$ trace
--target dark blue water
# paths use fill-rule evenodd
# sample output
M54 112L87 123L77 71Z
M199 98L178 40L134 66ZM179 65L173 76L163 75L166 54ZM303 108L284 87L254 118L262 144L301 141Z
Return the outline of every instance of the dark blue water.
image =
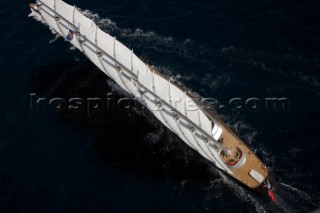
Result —
M51 98L56 97L69 98L106 97L107 92L113 92L116 100L124 96L120 89L78 51L70 49L70 45L61 38L57 39L46 26L28 17L29 12L25 1L0 2L0 26L2 38L0 42L0 92L1 96L0 125L0 212L162 212L307 212L320 207L319 125L320 113L320 52L319 3L315 1L265 1L261 2L245 1L131 1L67 1L84 9L90 9L85 13L96 21L100 27L134 50L137 55L163 72L170 75L204 97L214 98L215 106L226 105L233 97L250 98L286 97L289 101L290 107L286 110L251 110L247 108L239 110L228 107L215 109L220 116L257 154L274 174L280 184L276 190L277 202L272 203L266 198L240 185L221 173L167 130L146 111L137 106L126 110L117 107L112 111L99 111L89 117L85 110L77 112L65 110L56 111L51 108L34 112L30 108L30 94L35 93L40 97Z

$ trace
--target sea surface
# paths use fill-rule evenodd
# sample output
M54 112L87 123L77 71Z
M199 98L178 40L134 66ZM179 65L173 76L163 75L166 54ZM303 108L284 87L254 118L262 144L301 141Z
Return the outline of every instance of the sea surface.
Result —
M30 12L26 1L14 0L0 2L0 92L1 96L0 115L0 213L101 212L310 212L320 207L320 43L320 1L280 0L248 1L244 0L209 1L173 0L109 0L103 1L67 0L69 4L76 5L103 29L133 50L139 57L201 96L212 98L214 109L223 121L231 127L262 160L279 182L275 192L277 199L273 204L268 198L250 190L228 177L190 148L162 125L140 105L134 102L129 109L120 106L107 110L97 110L93 113L88 112L86 99L95 97L106 99L108 93L113 93L113 99L118 100L127 96L115 83L101 72L83 55L62 38L57 37L48 27L28 16ZM83 109L78 111L68 109L58 110L53 106L48 106L49 99L60 98L67 100L77 97L85 100ZM271 110L264 107L264 100L271 97L284 98L289 102L285 109ZM255 109L244 103L248 98L258 98L261 105ZM229 99L242 98L241 109L229 106ZM34 97L43 98L38 110L34 108Z

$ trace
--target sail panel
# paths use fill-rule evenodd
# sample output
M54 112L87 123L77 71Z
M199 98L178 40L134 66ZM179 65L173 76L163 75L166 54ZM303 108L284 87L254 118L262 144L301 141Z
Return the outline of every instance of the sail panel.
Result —
M51 28L55 31L60 34L60 31L55 20L55 13L46 7L45 6L41 6L40 9L41 15L45 21L50 27Z
M148 108L163 125L167 128L173 132L173 129L168 124L165 117L162 115L162 111L157 107L159 106L156 106L155 102L151 101L151 97L150 99L144 99L145 103L146 103Z
M186 143L191 145L190 146L194 149L199 152L199 147L197 143L194 139L192 135L192 134L189 129L185 124L185 123L189 123L185 120L181 119L179 122L181 127L181 129L184 134L186 139L182 140ZM180 124L183 123L183 125Z
M200 110L199 114L200 118L200 121L201 127L207 134L211 135L212 131L212 123L206 115Z
M94 46L91 44L87 42L84 42L82 46L83 50L85 51L85 55L100 69L102 70L103 68L101 65L101 64L96 52L95 46Z
M111 78L124 90L130 93L126 88L122 81L119 77L118 71L115 68L115 64L113 60L109 57L105 55L100 59L102 59L103 67L106 68L102 70Z
M146 72L147 68L146 64L139 59L141 58L138 58L134 53L132 57L133 68L133 72L137 75L139 72L139 74L144 73Z
M199 108L196 104L191 98L187 96L186 99L185 104L186 108L186 112L187 116L192 122L198 126L199 126Z
M170 126L173 132L178 135L180 139L184 141L187 145L194 149L198 151L201 150L196 142L193 137L188 126L188 122L182 117L178 116L169 106L164 106L162 110L159 111L166 119L168 126ZM184 123L184 127L183 125Z
M58 21L57 24L59 27L60 32L61 32L63 37L66 38L67 34L68 35L70 27L68 23L64 20L63 19L59 19L59 23Z
M172 84L170 84L170 93L171 103L172 107L173 107L182 114L185 115L185 93L180 89L176 86Z
M76 27L78 27L80 23L81 26L91 26L92 20L91 20L83 15L78 9L75 9L74 14L74 23Z
M176 121L174 117L174 113L171 108L166 105L163 105L163 107L161 111L160 111L162 114L166 119L168 123L168 124L171 128L175 134L177 134L182 140L182 136L181 132L178 127L176 123Z
M130 71L131 71L131 58L132 52L125 46L120 42L119 41L115 41L115 57L117 61Z
M135 98L139 97L140 94L139 93L137 83L135 79L134 78L130 78L132 79L127 82L127 86L129 89L131 93ZM123 72L122 74L124 74Z
M79 30L81 35L85 36L87 40L88 40L93 44L95 44L95 40L96 26L95 24L92 24L92 26L86 26L80 25ZM95 48L96 50L96 47Z
M184 118L180 118L179 121L179 125L185 137L185 138L182 139L190 146L197 151L199 150L199 147L193 136L191 131L190 130L190 125L188 120Z
M41 2L45 5L49 7L50 9L54 10L54 2L55 4L54 0L42 0L39 2Z
M198 151L202 156L210 161L212 161L212 159L211 155L207 153L203 146L197 139L195 135L195 132L191 132L190 129L183 129L184 132L190 143L191 142L193 143L191 144L195 147L196 151ZM184 127L182 128L187 128L185 127Z
M169 82L165 79L162 77L158 75L154 75L154 88L156 95L162 99L167 102L169 98L168 97L168 90Z
M145 86L148 90L153 91L153 73L149 71L147 72L143 72L139 73L139 83L140 83Z
M131 95L135 96L139 95L138 92L137 88L133 82L133 80L136 78L133 78L132 74L128 71L127 70L123 70L123 71L119 73L127 89Z
M98 47L108 54L109 55L113 57L113 48L114 38L108 34L107 34L104 32L99 28L97 28L97 43Z
M160 111L156 111L153 113L158 120L167 128L171 131L173 132L173 130L168 124L168 122L167 124L164 118L160 113L162 113Z
M61 16L68 21L68 22L73 23L73 7L68 4L67 4L61 0L56 0L56 12Z
M111 60L108 56L104 55L101 58L101 63L103 67L102 71L105 73L106 73L107 76L114 80L114 76L112 74L111 69L115 69L113 67L114 65L113 60Z
M148 109L152 112L158 111L159 109L157 105L156 104L156 98L153 94L153 93L150 92L145 90L143 93L142 97Z

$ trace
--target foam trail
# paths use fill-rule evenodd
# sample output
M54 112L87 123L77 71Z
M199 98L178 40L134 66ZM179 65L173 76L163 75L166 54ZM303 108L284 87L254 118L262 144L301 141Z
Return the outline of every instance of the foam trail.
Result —
M164 130L163 126L161 125L157 130L156 132L152 132L147 134L145 137L146 139L154 144L156 144L160 139L163 135L165 131Z
M221 177L222 183L228 187L232 188L232 192L234 193L237 198L250 204L255 208L256 212L267 212L263 203L254 197L250 191L243 188L244 187L239 186L239 184L232 180L224 174L221 171L217 170L219 174Z
M311 203L313 205L318 206L320 205L313 202L311 197L309 197L311 196L301 190L290 185L283 183L278 183L283 186L289 190L296 193L298 196L306 201Z
M108 78L106 83L107 83L109 87L110 87L112 91L116 92L121 95L123 95L129 97L131 96L123 89L117 84L112 80L109 78Z
M51 44L58 40L61 36L60 34L55 34L55 37L49 41L49 44Z
M69 50L70 49L72 51L76 50L76 47L74 46L70 46Z
M275 205L279 208L284 212L288 212L289 213L294 212L293 210L289 208L285 201L283 200L281 196L278 195L280 194L277 194L276 199Z
M43 24L47 25L48 26L47 24L36 12L32 11L28 16L28 17L32 17L33 18L37 21L42 23Z
M96 24L103 30L115 36L123 42L126 41L126 46L133 48L138 48L151 49L159 53L170 54L174 54L195 62L205 63L212 64L211 60L210 55L211 50L203 45L196 44L195 42L188 38L181 42L176 40L170 36L168 37L161 36L151 31L146 32L139 28L135 29L123 28L118 27L117 24L110 19L106 18L100 18L100 15L89 10L80 10L82 14L95 21Z
M256 195L247 189L241 186L236 182L230 178L225 174L219 170L217 170L218 174L220 175L221 179L213 181L215 182L219 181L219 184L223 184L223 185L232 189L232 191L236 197L254 207L256 212L267 212L271 211L280 212L278 211L285 212L295 212L295 210L289 207L288 201L287 201L282 198L288 194L286 193L282 194L281 190L277 189L276 198L276 202L274 203L265 203L262 198L261 200L260 198L255 196ZM294 187L292 190L296 191ZM282 185L284 184L279 183ZM296 189L299 191L301 190Z

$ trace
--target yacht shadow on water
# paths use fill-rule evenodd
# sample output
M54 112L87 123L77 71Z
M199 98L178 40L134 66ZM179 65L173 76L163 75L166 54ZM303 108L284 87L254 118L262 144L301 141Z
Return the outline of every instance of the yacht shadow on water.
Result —
M53 64L37 68L31 72L30 79L31 89L37 98L42 97L46 98L46 102L38 105L41 108L46 108L45 112L45 116L58 116L61 121L71 126L78 131L92 134L95 139L92 145L100 162L109 166L141 173L147 176L155 176L160 178L199 180L204 180L206 181L215 179L220 176L211 170L212 166L198 154L184 143L175 135L165 128L148 110L144 109L142 105L133 99L131 100L126 100L124 105L118 104L118 101L127 97L121 89L115 89L115 83L98 69L90 61L80 62L67 61ZM88 100L93 102L88 104ZM60 108L56 107L60 104ZM53 100L50 105L50 100ZM97 100L102 100L102 103Z

